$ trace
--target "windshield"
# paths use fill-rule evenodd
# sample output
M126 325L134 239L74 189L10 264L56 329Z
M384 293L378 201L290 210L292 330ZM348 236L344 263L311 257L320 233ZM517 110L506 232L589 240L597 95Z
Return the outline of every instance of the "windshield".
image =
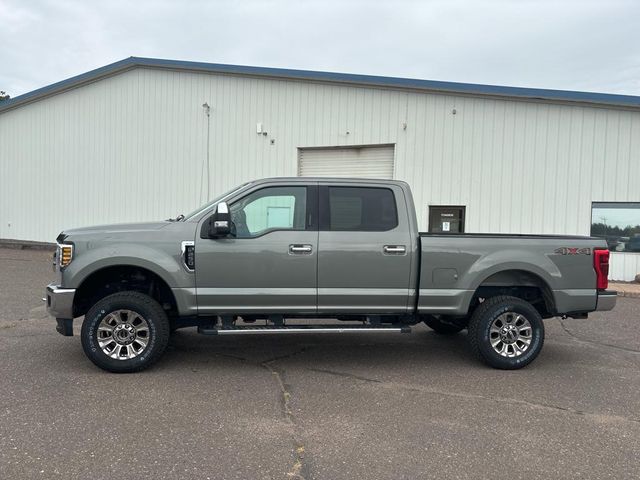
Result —
M206 204L200 207L194 211L188 214L184 217L184 221L187 221L205 211L220 202L224 200L228 197L239 191L251 183L252 182L247 182L230 190L223 194L215 198Z

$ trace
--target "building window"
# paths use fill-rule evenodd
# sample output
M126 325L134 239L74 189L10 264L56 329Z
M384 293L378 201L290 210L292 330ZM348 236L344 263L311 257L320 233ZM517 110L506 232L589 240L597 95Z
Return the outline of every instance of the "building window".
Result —
M447 233L451 234L464 233L465 210L466 206L429 206L429 233Z
M606 239L610 251L631 252L640 252L640 203L622 202L592 202L591 236L600 237Z

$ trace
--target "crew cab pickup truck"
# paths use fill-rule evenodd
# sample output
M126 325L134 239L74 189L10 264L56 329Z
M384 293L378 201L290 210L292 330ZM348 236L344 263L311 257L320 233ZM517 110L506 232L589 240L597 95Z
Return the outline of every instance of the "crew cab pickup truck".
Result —
M64 335L73 336L73 319L84 316L80 337L86 355L98 366L111 372L131 372L145 369L161 357L174 330L184 327L197 327L200 333L215 335L283 333L408 332L421 321L439 334L452 334L466 329L470 348L478 358L496 369L518 369L532 362L540 352L544 339L543 319L558 316L585 318L589 312L613 309L617 293L607 290L609 253L604 239L576 236L472 234L431 234L419 232L410 186L401 181L313 178L272 178L245 183L190 214L162 222L82 228L64 231L58 237L54 265L59 280L46 288L47 311L57 319L57 331Z

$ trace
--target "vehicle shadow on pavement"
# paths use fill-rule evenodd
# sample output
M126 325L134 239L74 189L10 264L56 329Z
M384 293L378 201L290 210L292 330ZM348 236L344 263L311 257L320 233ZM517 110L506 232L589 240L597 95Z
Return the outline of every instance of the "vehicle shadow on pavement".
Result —
M365 363L370 367L375 368L375 364L400 367L441 364L466 366L474 364L475 360L468 350L465 335L461 334L447 337L438 335L430 331L419 331L407 336L403 334L375 336L371 334L305 334L304 336L266 335L229 337L201 336L191 330L181 330L172 335L168 349L160 363L167 369L184 363L193 364L214 363L217 358L224 357L259 364L282 360L294 361L299 366L316 367L319 362L353 364Z
M215 336L200 335L192 327L172 333L166 353L151 369L156 372L175 371L185 368L204 368L213 372L232 361L241 369L239 362L260 366L270 362L287 361L288 365L308 369L341 366L365 367L373 371L377 369L452 368L463 370L491 370L477 361L470 352L465 332L449 336L439 335L423 326L417 326L411 334L375 334L367 333L345 334L265 335ZM51 330L43 332L40 320L5 323L0 336L6 340L13 338L16 343L14 353L20 357L20 363L26 363L43 372L52 369L82 374L101 370L87 360L79 340L81 320L76 321L74 338L63 337ZM549 333L542 355L529 369L578 362L584 357L584 343L573 338L559 327L548 323ZM23 341L20 337L30 337L29 343L41 344L41 356L23 355L17 345ZM592 354L600 354L597 348Z

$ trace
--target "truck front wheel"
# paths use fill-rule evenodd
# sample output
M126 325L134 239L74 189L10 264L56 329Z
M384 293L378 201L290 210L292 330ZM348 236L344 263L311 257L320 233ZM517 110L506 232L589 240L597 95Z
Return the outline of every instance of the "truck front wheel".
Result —
M126 291L109 295L98 302L86 313L81 332L81 340L85 353L94 364L105 370L116 373L126 373L139 371L148 367L160 358L168 345L170 325L166 314L160 305L153 298L138 292Z
M487 299L476 308L471 317L468 328L468 338L473 353L480 359L492 367L500 369L519 369L531 363L538 355L542 348L544 340L544 326L540 313L529 303L517 297L505 296L495 296Z

